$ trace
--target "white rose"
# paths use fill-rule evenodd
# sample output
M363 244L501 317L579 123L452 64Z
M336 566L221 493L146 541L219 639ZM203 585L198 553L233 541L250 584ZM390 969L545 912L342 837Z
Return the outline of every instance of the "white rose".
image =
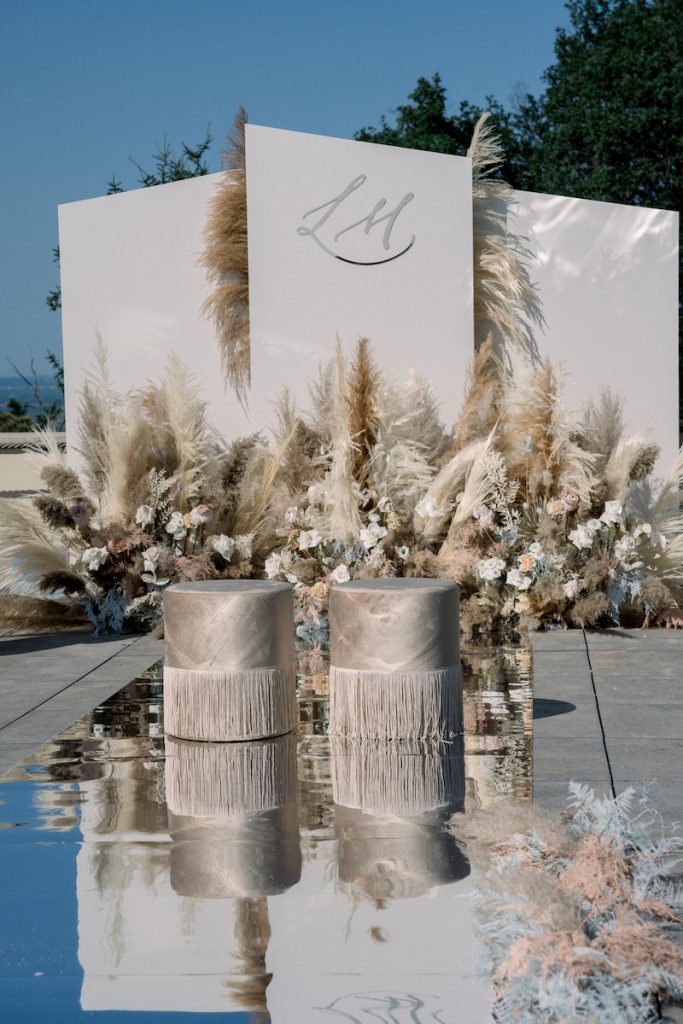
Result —
M159 548L156 546L151 546L143 552L144 570L155 575L159 557Z
M369 526L361 530L359 536L361 541L364 545L366 550L370 550L388 533L387 529L376 522L371 522Z
M184 524L183 517L181 513L175 510L166 524L165 529L176 541L182 540L187 535L187 530Z
M207 522L209 518L209 510L207 506L203 505L198 505L190 511L189 516L191 523L195 527Z
M592 548L594 536L594 532L589 529L587 525L581 524L574 530L569 532L568 537L569 541L576 546L579 550Z
M380 498L377 506L380 512L384 514L387 514L393 511L393 503L390 497L384 496Z
M291 506L286 510L284 518L288 523L293 524L297 521L299 512L297 506Z
M350 581L350 575L347 566L342 563L336 567L334 571L331 574L330 579L334 582L338 584L344 583Z
M478 564L478 573L480 578L486 580L491 581L500 577L505 569L505 562L503 559L491 558L492 559L480 560Z
M617 524L621 521L621 517L623 509L622 503L616 500L605 502L604 510L600 517L600 521L606 524Z
M408 546L404 545L396 548L396 553L398 557L401 561L405 561L409 556L410 551Z
M433 497L428 495L423 498L415 507L415 514L424 519L433 518L437 517L442 514L444 510L436 503Z
M230 537L222 534L219 536L212 539L212 548L221 555L226 561L230 561L235 548L235 541Z
M634 551L636 547L636 542L631 536L626 535L614 545L614 553L618 560L618 561L625 562Z
M523 591L527 590L531 585L531 577L524 575L521 570L517 568L514 568L507 572L506 583L514 587L518 590Z
M270 579L276 578L279 574L282 562L282 558L279 554L273 553L265 561L265 569L267 577Z
M322 536L317 529L313 529L310 531L300 531L298 547L301 552L318 546L322 540Z
M473 517L479 521L480 526L485 529L490 527L494 521L494 513L487 505L478 505L473 512Z
M154 510L148 505L141 505L137 510L135 516L135 522L143 528L154 523L155 515Z
M91 547L83 552L81 560L85 563L90 571L96 571L106 562L109 553L106 547L97 548Z

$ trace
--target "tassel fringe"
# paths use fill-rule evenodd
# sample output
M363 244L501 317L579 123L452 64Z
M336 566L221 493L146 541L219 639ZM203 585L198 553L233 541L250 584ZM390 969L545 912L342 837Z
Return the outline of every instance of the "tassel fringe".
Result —
M246 744L223 744L195 743L166 737L165 781L167 807L173 814L181 816L220 818L245 818L295 803L297 798L296 739L294 733L276 739Z
M447 740L462 732L462 697L459 665L431 671L382 672L369 670L347 669L331 666L329 678L330 706L330 723L329 734L351 738L391 740Z
M229 741L252 740L283 735L297 726L296 677L295 665L235 671L190 670L164 666L164 715L166 732L185 739L209 741Z

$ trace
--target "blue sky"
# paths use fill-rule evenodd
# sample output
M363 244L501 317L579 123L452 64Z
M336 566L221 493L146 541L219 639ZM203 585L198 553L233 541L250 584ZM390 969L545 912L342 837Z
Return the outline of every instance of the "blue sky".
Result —
M57 204L104 194L112 175L133 188L137 176L129 157L151 167L154 147L166 137L172 145L198 142L209 124L215 140L210 155L211 170L218 170L221 141L241 102L253 123L348 138L361 126L376 125L404 101L420 75L441 74L452 109L463 99L480 104L489 93L506 104L517 90L539 93L543 70L553 62L554 29L569 22L563 0L428 0L419 3L402 0L250 0L121 0L116 4L95 0L0 0L0 137L2 141L0 220L3 240L0 273L0 376L11 374L7 356L25 369L32 351L42 371L46 350L61 351L59 314L49 313L44 296L59 280L50 252L57 243Z

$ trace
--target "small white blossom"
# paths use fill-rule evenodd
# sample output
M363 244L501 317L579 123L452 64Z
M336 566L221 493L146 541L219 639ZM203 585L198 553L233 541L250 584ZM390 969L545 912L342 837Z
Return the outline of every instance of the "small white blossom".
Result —
M514 568L509 570L506 576L506 583L521 591L528 590L532 582L531 577L525 575L519 568Z
M270 579L276 578L279 574L282 563L282 556L276 553L272 553L265 561L265 569L267 577Z
M494 521L494 512L486 505L483 504L476 507L473 512L473 517L479 521L480 526L485 529L491 527Z
M249 560L252 556L254 534L247 534L245 535L237 535L235 538L235 546L240 559L245 560Z
M371 522L369 526L360 531L360 539L366 550L370 550L388 533L387 529L376 522Z
M602 529L602 524L600 520L595 518L589 519L585 525L587 529L591 531L594 534L598 532Z
M427 495L419 501L415 507L415 514L424 519L433 518L440 516L444 510L437 504L432 496Z
M571 579L563 585L563 589L564 593L568 600L572 600L576 597L578 590L578 579L576 578Z
M390 497L384 496L380 498L377 506L380 512L384 514L387 514L393 511L393 503Z
M500 577L505 570L506 564L504 559L494 558L484 560L480 560L478 564L478 573L480 578L486 580L491 581Z
M190 511L189 515L190 521L193 527L197 527L202 524L207 522L209 518L210 512L206 505L198 505Z
M159 558L159 549L156 545L148 548L143 552L144 570L152 574L156 573L157 566Z
M109 553L107 547L89 547L83 553L81 559L82 562L87 565L89 571L96 571L106 562Z
M294 506L289 506L286 511L284 518L289 524L293 524L297 521L299 513L298 507Z
M633 531L633 537L637 540L641 535L645 535L649 537L652 535L652 527L650 523L643 523L636 526Z
M135 522L143 528L154 523L155 515L153 508L148 505L140 505L136 511L135 518Z
M183 517L181 513L175 510L166 524L165 529L176 541L180 541L186 536L187 530L184 524Z
M212 548L221 555L226 561L230 561L235 548L235 540L227 535L221 534L220 536L212 538Z
M350 580L350 575L347 566L342 563L336 567L334 571L331 574L330 579L334 582L338 584L344 583Z
M605 502L604 510L600 517L600 521L606 524L620 524L623 508L622 503L616 500Z
M410 551L409 546L403 545L396 548L396 553L398 557L401 561L405 561L409 556Z
M319 503L324 496L324 488L319 484L314 484L309 486L307 493L307 498L309 505L315 505Z
M542 559L544 556L544 552L542 546L539 542L535 542L529 545L528 551L538 560Z
M589 528L587 524L581 524L574 530L569 532L568 537L569 541L573 544L580 550L591 548L594 540L594 531Z
M617 542L614 546L614 553L619 562L623 562L627 561L629 557L635 550L636 546L636 542L633 537L626 535Z
M322 540L322 536L317 529L313 529L310 531L300 531L298 546L300 551L304 551L318 546Z

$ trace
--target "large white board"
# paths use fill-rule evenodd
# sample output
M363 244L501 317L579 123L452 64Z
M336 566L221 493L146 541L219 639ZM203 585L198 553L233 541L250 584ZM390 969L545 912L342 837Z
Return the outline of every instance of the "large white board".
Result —
M379 366L401 381L414 369L433 382L446 420L453 421L473 343L472 298L472 218L471 163L468 159L246 125L246 136L251 338L254 391L260 391L263 381L291 383L295 394L305 395L305 381L318 364L332 356L337 335L349 353L362 335L370 338Z
M508 213L508 227L522 237L529 254L529 274L537 287L545 323L544 330L535 332L541 356L547 356L556 364L561 361L567 373L565 394L568 406L578 409L591 396L597 397L601 388L607 386L623 400L627 432L646 435L659 444L662 450L654 475L666 476L678 451L678 213L519 191Z

